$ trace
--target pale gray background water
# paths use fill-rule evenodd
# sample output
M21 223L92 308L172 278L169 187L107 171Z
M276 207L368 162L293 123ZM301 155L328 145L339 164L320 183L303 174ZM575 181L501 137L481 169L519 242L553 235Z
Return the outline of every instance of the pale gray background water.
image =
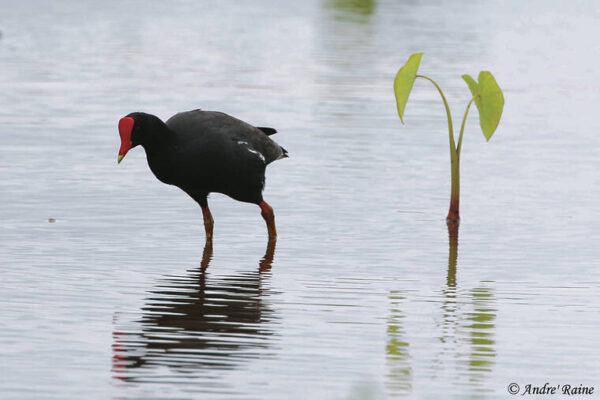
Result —
M508 383L594 385L600 393L599 349L600 285L599 61L600 14L596 2L332 1L130 2L0 1L0 247L0 396L4 399L230 399L509 398ZM267 234L258 207L215 195L209 199L215 219L215 248L207 273L200 272L204 235L199 207L180 190L160 184L149 171L142 149L136 149L117 167L117 119L138 109L167 118L178 111L199 108L225 111L254 124L278 128L276 139L292 157L269 166L265 198L274 206L280 235L270 271L258 272ZM479 131L476 111L471 113L463 142L461 224L457 266L453 267L444 220L449 198L449 160L445 116L438 96L429 82L417 81L407 108L405 127L398 121L392 89L393 76L412 52L425 51L420 71L436 79L446 91L457 125L470 95L459 75L491 69L504 92L506 103L500 127L488 144Z

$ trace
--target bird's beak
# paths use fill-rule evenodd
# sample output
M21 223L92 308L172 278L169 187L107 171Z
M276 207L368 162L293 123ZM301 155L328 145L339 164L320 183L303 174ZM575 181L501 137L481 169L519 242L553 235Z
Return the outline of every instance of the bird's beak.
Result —
M121 162L127 153L131 148L131 144L130 142L128 143L122 143L118 156L117 160L119 164Z

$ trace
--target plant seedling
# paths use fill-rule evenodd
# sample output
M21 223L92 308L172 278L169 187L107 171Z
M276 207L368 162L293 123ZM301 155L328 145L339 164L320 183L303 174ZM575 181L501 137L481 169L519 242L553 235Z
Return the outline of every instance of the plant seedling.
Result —
M431 82L436 88L440 94L444 104L447 116L448 122L451 168L451 195L449 211L446 221L450 224L458 224L460 219L459 215L460 181L459 173L461 146L467 116L470 106L474 101L478 110L481 129L487 141L491 138L499 123L503 110L504 100L502 92L491 73L487 71L480 71L477 82L467 74L461 76L471 91L472 97L466 108L462 122L457 142L455 142L450 110L444 94L438 84L432 79L426 76L417 74L421 58L424 53L416 53L411 55L406 63L398 72L394 81L394 89L399 117L404 125L403 117L406 104L416 78L423 78Z

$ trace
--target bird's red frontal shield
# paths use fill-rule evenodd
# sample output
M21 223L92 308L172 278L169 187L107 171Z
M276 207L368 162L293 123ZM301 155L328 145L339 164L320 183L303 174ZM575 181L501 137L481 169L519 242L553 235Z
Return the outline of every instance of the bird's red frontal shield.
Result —
M132 117L125 117L120 119L118 127L119 127L119 132L121 139L121 146L118 155L118 163L120 163L123 158L126 154L132 147L131 136L135 121Z

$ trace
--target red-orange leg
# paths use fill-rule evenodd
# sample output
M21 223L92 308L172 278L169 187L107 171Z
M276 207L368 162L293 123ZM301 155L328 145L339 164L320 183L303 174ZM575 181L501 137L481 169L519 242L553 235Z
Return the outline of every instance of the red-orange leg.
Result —
M263 200L259 205L261 209L261 214L265 221L267 225L268 230L269 240L273 240L277 238L276 228L275 223L274 215L272 207Z
M206 207L202 207L202 211L203 215L205 229L206 235L206 241L212 241L213 235L213 231L214 221L208 206Z

